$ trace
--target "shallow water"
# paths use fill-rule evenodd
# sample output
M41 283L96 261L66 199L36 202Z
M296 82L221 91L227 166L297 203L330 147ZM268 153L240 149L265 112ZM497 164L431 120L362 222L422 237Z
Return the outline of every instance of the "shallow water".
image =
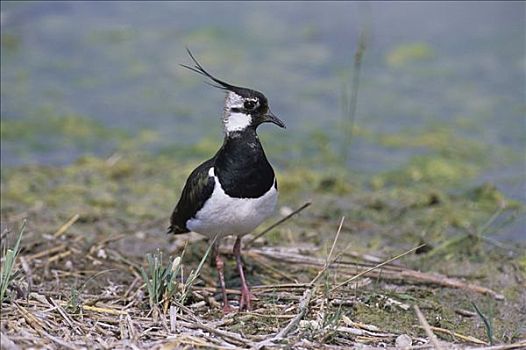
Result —
M359 172L374 173L401 167L416 155L442 152L446 146L459 147L442 140L438 146L424 137L419 142L409 142L424 134L433 135L434 130L448 130L444 135L452 140L469 140L465 157L480 165L478 173L467 180L474 185L487 181L494 183L511 198L526 202L526 172L525 75L525 4L520 2L440 3L409 2L395 3L292 2L288 3L210 2L205 3L167 2L150 3L124 2L2 2L1 105L2 126L1 155L2 166L14 166L27 163L66 164L87 153L108 156L116 151L137 149L164 152L195 144L204 139L220 143L221 135L219 120L223 95L202 83L202 78L180 67L180 63L190 63L184 47L189 46L205 67L222 79L261 90L269 97L273 111L288 123L287 133L265 126L260 133L273 152L271 158L281 165L291 158L304 158L316 165L324 147L337 154L345 143L343 106L350 79L360 28L369 28L367 47L362 68L354 135L348 155L349 168ZM521 238L524 219L510 230L509 236Z

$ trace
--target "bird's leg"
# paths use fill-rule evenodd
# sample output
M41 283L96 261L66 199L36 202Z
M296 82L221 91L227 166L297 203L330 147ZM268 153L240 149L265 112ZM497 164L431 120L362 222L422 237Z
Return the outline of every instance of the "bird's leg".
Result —
M237 268L240 276L241 282L241 292L240 305L239 310L251 310L251 294L246 281L243 269L243 266L241 258L241 238L242 237L238 236L234 245L233 252L235 256Z
M218 275L219 283L222 291L223 303L223 311L225 314L231 312L232 310L228 302L224 277L224 263L219 253L219 244L216 240L213 247L213 252L212 252L216 267Z

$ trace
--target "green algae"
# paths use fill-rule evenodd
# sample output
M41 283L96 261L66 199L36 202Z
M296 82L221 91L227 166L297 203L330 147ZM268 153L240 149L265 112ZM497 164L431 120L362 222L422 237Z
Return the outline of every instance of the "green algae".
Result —
M376 187L379 183L391 182L397 184L404 184L424 182L432 184L435 183L456 183L463 182L468 179L472 179L480 172L480 166L459 160L454 160L447 158L433 155L431 156L417 156L412 158L407 166L385 173L382 180L376 180Z
M32 151L37 152L47 149L61 149L67 146L75 146L83 148L93 145L102 140L113 140L118 141L123 140L128 136L124 131L108 128L97 122L92 119L74 114L58 115L46 113L38 116L34 116L22 119L10 119L2 118L0 123L1 137L3 142L15 142L19 145Z
M9 33L2 33L0 37L1 47L10 53L12 53L16 52L19 48L21 44L21 38L17 35Z
M409 43L400 45L394 48L386 55L385 59L388 65L394 67L401 67L406 66L412 63L423 61L427 61L433 59L436 54L432 47L429 44L421 42L414 43Z

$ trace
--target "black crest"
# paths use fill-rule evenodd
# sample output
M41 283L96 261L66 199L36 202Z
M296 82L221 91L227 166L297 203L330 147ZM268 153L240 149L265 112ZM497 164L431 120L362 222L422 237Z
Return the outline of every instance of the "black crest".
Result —
M184 64L180 64L181 66L199 74L208 78L214 82L214 83L207 82L207 84L220 89L234 92L239 95L245 97L249 97L257 93L253 90L237 86L232 85L221 80L215 77L205 70L202 66L197 60L192 53L189 48L185 48L195 65L192 67Z

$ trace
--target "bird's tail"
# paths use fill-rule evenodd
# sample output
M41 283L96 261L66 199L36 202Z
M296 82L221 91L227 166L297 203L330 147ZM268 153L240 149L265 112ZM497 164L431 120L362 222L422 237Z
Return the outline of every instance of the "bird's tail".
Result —
M168 227L167 234L182 234L190 232L188 229L184 228L182 228L177 225L176 225L173 224Z

